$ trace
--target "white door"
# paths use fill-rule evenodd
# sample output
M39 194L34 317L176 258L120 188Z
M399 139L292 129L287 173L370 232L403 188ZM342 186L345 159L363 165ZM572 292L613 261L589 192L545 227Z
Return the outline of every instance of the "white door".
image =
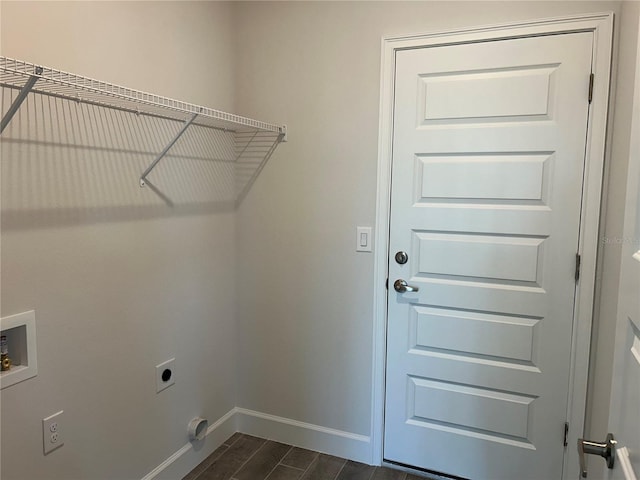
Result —
M575 265L578 246L593 35L587 32L400 50L396 58L390 240L384 458L388 461L471 479L558 479L562 477L575 291ZM393 288L399 279L418 290L401 293Z
M635 89L630 157L625 214L625 227L623 239L623 252L618 311L618 322L616 334L615 362L613 376L609 429L615 436L618 443L616 462L609 478L619 480L640 480L640 38L639 36ZM590 465L598 460L589 459Z

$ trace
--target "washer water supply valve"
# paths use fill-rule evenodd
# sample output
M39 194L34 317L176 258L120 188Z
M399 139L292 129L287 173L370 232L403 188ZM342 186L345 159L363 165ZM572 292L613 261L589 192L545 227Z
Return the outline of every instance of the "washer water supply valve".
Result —
M0 338L0 367L1 371L6 371L10 370L11 366L11 360L8 355L8 344L6 336L2 335Z

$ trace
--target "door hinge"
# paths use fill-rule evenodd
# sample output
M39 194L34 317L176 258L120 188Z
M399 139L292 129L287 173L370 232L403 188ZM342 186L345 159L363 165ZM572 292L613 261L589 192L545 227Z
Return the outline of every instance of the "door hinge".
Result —
M594 75L595 74L591 73L589 78L589 82L588 101L590 105L592 102L593 97L594 79Z
M388 291L388 279L387 277L385 284L385 287Z
M575 274L574 272L575 281L578 282L580 277L581 257L580 253L576 253L575 264Z
M569 424L568 422L567 422L565 422L564 429L564 446L567 447L568 445Z

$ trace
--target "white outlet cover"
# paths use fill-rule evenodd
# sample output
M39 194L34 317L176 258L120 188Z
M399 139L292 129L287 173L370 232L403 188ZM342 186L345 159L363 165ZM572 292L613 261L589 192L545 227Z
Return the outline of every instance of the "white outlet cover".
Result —
M175 384L175 378L176 374L175 369L175 358L172 358L156 366L156 392L158 393ZM164 371L169 371L170 374L166 380L163 378L163 374L166 375Z
M43 453L46 455L52 451L64 445L64 435L63 433L64 429L62 425L62 417L63 411L60 411L42 420L43 436Z

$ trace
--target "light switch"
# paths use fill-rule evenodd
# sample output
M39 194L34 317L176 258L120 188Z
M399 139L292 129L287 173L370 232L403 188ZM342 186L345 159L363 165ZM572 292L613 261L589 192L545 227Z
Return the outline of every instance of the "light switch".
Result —
M356 251L363 252L372 252L372 227L365 227L357 226L357 236Z

